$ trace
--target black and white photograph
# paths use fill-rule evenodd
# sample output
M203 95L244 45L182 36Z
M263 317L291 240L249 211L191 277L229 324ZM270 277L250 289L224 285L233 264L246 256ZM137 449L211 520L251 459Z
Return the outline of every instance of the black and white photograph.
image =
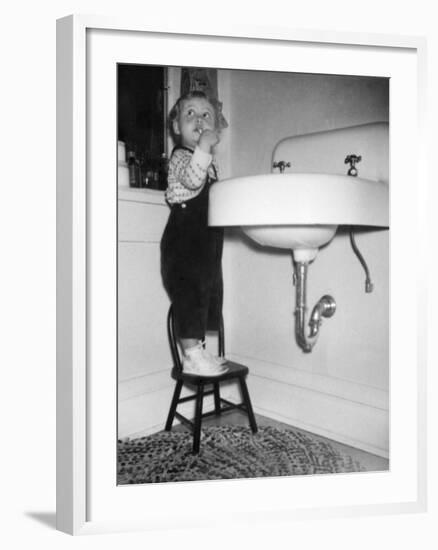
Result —
M256 4L224 0L214 5L203 0L154 2L99 0L17 1L4 4L2 33L2 167L2 406L3 466L1 547L8 549L104 549L209 550L306 548L310 550L437 549L437 464L437 277L435 212L438 199L435 164L438 118L438 47L435 7L429 0L408 4L376 1L355 6L345 0L302 2L279 0Z
M438 371L438 308L437 211L438 43L436 1L371 0L355 5L346 0L239 2L112 0L18 0L2 5L2 85L0 89L2 137L1 257L2 481L0 546L6 550L170 550L387 550L438 549Z
M118 63L117 68L117 208L117 485L346 474L353 476L390 470L390 169L390 81L389 77Z

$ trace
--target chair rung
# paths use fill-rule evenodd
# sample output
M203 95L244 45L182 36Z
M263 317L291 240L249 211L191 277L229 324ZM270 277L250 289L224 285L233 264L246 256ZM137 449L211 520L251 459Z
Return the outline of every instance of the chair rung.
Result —
M231 405L224 407L221 408L221 413L223 412L227 412L231 410L238 409L243 410L241 411L247 412L245 407L241 404L231 404Z
M219 415L220 414L236 409L240 409L246 412L246 407L242 404L235 404L231 402L225 400L221 398L221 401L228 403L229 406L221 407ZM188 419L182 415L178 412L175 412L175 417L179 419L183 424L188 425L192 430L194 427L194 422ZM201 415L201 418L204 418L215 415L217 414L214 408L213 410L206 412Z
M190 401L196 399L196 394L193 394L179 399L178 402L178 404ZM215 392L212 390L210 390L203 393L203 396L211 395Z
M201 417L202 418L209 417L207 416L212 416L216 414L215 410L214 409L210 411L202 414Z
M247 410L244 404L235 404L231 402L224 399L220 398L220 401L226 403L227 405L228 406L221 407L220 410L219 414L230 411L230 410L239 409L247 413ZM202 418L214 415L216 415L216 411L214 408L213 410L202 414Z
M225 399L221 398L220 397L220 401L227 404L228 406L227 410L229 410L232 408L238 408L243 410L246 411L246 407L245 407L244 403L237 404L229 401Z
M186 397L178 399L178 404L190 401L195 399L196 397L196 395L191 395Z
M183 424L188 425L192 430L194 427L194 423L179 413L177 412L175 412L175 417L179 419Z

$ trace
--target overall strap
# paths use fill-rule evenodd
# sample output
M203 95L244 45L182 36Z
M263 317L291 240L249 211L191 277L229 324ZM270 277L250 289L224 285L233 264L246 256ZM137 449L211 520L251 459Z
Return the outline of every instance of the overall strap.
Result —
M216 168L216 167L212 162L211 166L214 172L214 178L210 178L210 176L208 176L208 179L210 179L212 183L216 181L218 181L218 176Z

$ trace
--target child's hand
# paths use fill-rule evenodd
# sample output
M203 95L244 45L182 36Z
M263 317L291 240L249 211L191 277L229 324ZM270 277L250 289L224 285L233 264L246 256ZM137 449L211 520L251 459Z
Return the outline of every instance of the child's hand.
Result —
M211 150L220 140L219 134L215 131L206 129L202 133L199 140L199 146L203 151L207 153L211 153Z

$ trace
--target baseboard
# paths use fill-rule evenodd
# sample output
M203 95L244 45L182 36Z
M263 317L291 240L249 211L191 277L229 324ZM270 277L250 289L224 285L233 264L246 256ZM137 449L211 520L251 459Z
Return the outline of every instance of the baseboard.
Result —
M229 354L229 358L250 366L248 382L253 407L256 413L385 458L389 457L389 412L387 392L374 388L326 376L303 372L296 369L273 364L235 354ZM174 383L166 370L119 383L118 422L118 438L140 437L154 433L164 428L174 388ZM241 399L233 386L225 386L220 394L227 399L237 402ZM182 404L178 410L189 418L193 418L194 402ZM204 409L207 413L214 408L212 396L208 396L204 403ZM189 395L189 391L185 388L182 395Z
M175 386L175 382L169 377L169 371L142 376L135 379L119 382L118 417L118 439L143 437L164 429ZM194 417L194 401L179 405L178 412L190 419ZM214 409L214 396L210 395L205 397L203 404L203 411L208 412ZM231 397L231 388L224 385L221 389L221 396L227 400ZM181 394L182 398L193 393L184 387ZM176 418L173 425L180 424Z
M315 435L320 436L338 443L364 451L383 458L389 459L389 453L386 449L382 449L352 437L345 437L342 433L329 431L319 426L308 424L297 418L286 417L271 410L264 409L259 407L254 407L254 412L257 414L275 421L287 424L292 427L297 428Z
M250 374L248 378L248 385L254 409L256 413L356 448L387 458L389 454L389 412L387 392L374 388L347 381L300 371L296 369L273 364L234 354L229 354L229 358L250 366Z

